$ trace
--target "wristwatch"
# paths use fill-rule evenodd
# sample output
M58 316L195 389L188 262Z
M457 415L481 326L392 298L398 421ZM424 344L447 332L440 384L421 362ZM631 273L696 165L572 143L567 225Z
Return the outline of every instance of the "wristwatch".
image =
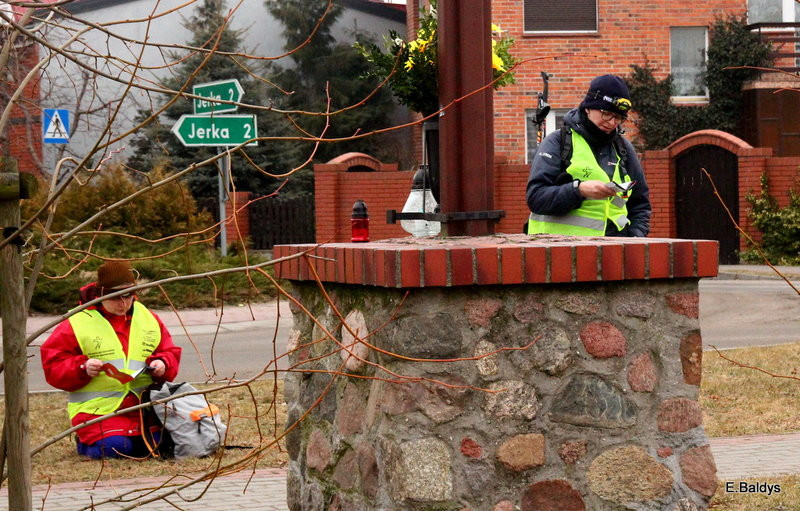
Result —
M573 189L578 189L580 185L581 181L580 179L576 179L572 181Z

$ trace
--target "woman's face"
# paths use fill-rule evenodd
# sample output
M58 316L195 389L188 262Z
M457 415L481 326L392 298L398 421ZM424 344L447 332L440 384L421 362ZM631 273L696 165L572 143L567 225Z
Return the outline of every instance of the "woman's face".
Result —
M597 126L600 129L606 133L611 133L618 126L622 125L626 119L620 115L610 111L595 109L586 109L587 116L591 122Z
M120 316L125 315L130 308L134 300L135 293L131 292L126 294L102 301L102 305L105 310L111 314Z

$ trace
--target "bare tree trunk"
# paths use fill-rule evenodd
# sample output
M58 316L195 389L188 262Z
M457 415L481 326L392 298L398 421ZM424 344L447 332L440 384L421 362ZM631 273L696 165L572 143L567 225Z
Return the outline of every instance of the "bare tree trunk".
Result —
M9 480L8 509L25 511L32 509L31 465L26 346L26 314L23 279L23 269L20 245L10 243L0 250L0 314L2 318L5 397L5 418L4 423ZM19 197L3 200L4 195L0 195L0 226L3 230L4 238L9 236L20 223ZM0 186L5 189L13 189L15 174L18 187L19 180L16 165L0 159L0 177L10 187Z

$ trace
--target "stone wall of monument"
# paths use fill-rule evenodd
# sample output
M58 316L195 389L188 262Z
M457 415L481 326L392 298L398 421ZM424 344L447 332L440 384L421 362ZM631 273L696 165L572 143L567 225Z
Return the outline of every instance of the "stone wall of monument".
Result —
M709 261L692 264L693 276L658 278L579 281L580 272L572 272L573 282L443 286L411 288L341 284L330 278L323 294L310 269L301 280L299 268L286 266L278 275L299 277L292 281L293 296L311 315L294 305L295 329L290 342L292 371L285 380L290 426L298 422L287 437L289 506L293 510L560 510L705 510L716 488L715 466L703 428L698 398L702 353L698 317L697 269ZM557 263L547 251L548 279ZM425 272L424 254L416 272ZM403 271L402 253L396 257Z

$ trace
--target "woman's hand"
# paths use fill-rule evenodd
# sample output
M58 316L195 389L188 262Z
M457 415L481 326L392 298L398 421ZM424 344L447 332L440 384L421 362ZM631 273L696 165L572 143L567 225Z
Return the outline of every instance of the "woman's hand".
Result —
M166 370L165 363L160 359L156 359L151 361L149 365L153 368L152 375L156 377L160 377L164 375Z
M582 181L579 185L578 189L581 196L590 199L604 199L616 195L616 191L608 186L608 184L602 181L596 180L591 180L589 181Z
M85 370L86 374L92 378L97 376L101 371L103 363L101 360L95 359L87 359L81 367Z

